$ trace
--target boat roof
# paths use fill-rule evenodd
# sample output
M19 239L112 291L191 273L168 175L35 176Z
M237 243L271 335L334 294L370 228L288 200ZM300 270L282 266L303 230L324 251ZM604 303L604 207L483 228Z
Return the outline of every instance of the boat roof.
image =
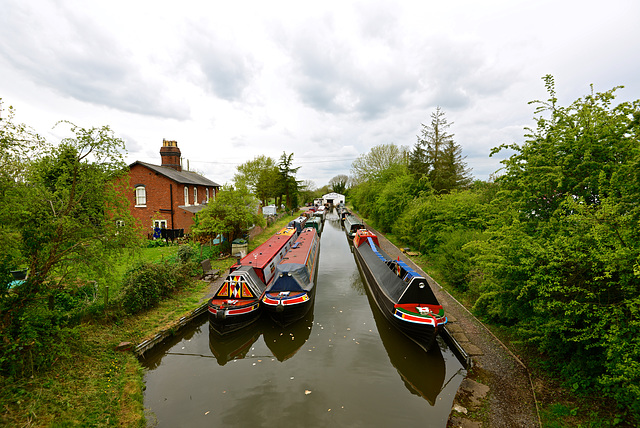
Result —
M292 247L279 264L278 269L287 264L306 265L311 249L317 235L316 229L309 227L303 230Z
M271 237L266 241L251 252L240 261L240 265L246 266L244 265L252 266L259 269L263 269L273 258L291 239L296 232L294 228L285 227Z
M390 258L385 252L375 245L371 239L367 239L364 244L354 249L361 254L372 274L376 278L376 282L395 303L421 303L437 305L439 304L426 279L410 268L403 261L400 265L404 268L406 266L411 271L407 271L407 277L408 283L402 280L384 261L387 260L397 263L398 261Z
M346 216L344 221L349 223L350 225L359 224L364 224L355 216L350 214Z
M224 298L230 295L228 288L233 283L240 282L249 287L254 297L260 296L265 289L265 285L256 273L254 268L251 266L242 266L230 273L215 293L214 298Z

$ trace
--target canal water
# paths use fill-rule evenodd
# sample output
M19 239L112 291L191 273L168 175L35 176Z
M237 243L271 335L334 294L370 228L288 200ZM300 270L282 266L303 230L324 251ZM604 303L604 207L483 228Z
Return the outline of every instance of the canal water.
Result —
M328 217L322 234L316 296L313 308L305 318L286 328L279 327L264 316L254 325L229 337L211 334L205 314L168 341L149 352L142 363L146 368L144 401L149 426L168 427L210 426L215 427L366 427L410 425L424 427L445 427L455 394L465 374L464 368L444 342L438 337L439 346L427 353L392 327L369 298L345 234L335 213Z

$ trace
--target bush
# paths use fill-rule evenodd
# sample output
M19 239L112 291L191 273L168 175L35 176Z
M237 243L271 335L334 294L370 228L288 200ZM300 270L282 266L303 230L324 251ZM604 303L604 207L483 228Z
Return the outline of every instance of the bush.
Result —
M195 253L194 249L189 245L181 245L178 250L177 254L177 258L181 263L185 263L192 259Z
M168 296L175 290L183 287L190 282L190 275L194 268L194 263L174 264L165 261L158 263L143 262L138 264L126 273L123 280L122 293L122 303L123 307L127 313L133 314L152 307L158 304L161 299Z
M3 340L0 341L0 372L6 376L21 377L32 375L51 366L55 360L70 354L70 345L76 342L79 336L77 327L70 326L64 313L56 310L49 310L46 303L35 301L29 306L21 307L16 300L20 298L14 295L2 300L2 312L12 316L4 319L10 324L2 324L2 330Z

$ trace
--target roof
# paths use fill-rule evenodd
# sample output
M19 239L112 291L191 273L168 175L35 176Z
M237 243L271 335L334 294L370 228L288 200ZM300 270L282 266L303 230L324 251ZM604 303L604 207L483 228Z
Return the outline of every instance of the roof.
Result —
M203 209L207 206L206 202L205 204L193 205L179 205L178 208L180 208L184 210L193 214L197 213Z
M170 167L155 165L139 161L137 161L128 166L131 168L137 164L141 165L176 182L182 184L198 185L205 186L220 187L220 185L197 173L189 171L178 171Z
M337 193L338 192L333 192L323 195L323 199L332 198L337 199L335 198L340 198L340 197L344 199L345 195Z

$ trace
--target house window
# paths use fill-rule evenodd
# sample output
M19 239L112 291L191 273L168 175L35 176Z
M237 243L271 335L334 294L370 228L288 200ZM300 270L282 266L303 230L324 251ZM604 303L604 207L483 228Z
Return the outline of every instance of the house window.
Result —
M154 220L154 228L166 229L167 227L167 221L165 220Z
M125 225L125 224L124 220L116 220L115 223L116 227L124 227Z
M137 207L145 207L146 205L146 190L145 186L141 185L135 187L135 197L136 198L135 205Z
M209 201L209 188L205 188L206 195L206 199L205 202L208 203Z
M185 205L189 205L189 199L188 186L185 186L184 189L184 201Z
M193 197L194 203L194 205L197 205L198 203L197 195L198 191L197 193L197 188L195 185L193 191L194 195L194 199Z

